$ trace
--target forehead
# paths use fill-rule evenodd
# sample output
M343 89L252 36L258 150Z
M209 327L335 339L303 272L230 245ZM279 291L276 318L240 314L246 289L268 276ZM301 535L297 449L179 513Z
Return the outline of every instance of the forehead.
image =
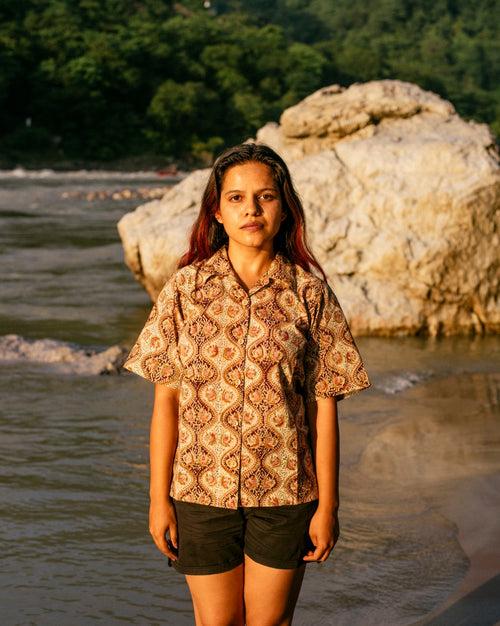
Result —
M268 165L258 162L251 161L246 163L232 166L225 172L222 183L222 189L241 189L247 185L258 185L262 187L275 187L276 185L271 168Z

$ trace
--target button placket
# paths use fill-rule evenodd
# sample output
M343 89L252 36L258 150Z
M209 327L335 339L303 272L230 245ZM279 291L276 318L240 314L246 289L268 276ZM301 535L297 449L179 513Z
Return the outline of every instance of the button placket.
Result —
M267 287L270 282L270 277L266 274L259 279L249 290L244 290L243 301L247 307L247 324L244 345L244 360L242 366L242 378L243 382L242 397L242 406L241 415L239 423L240 429L240 452L239 456L240 462L239 466L238 489L237 498L238 506L245 506L241 499L242 483L242 465L243 443L243 438L245 426L243 419L246 409L246 399L245 395L247 378L248 348L248 343L251 324L252 326L252 308L255 297L259 300L258 292Z
M240 439L240 446L239 457L237 502L239 507L242 505L241 498L241 484L242 462L243 434L243 416L245 412L245 401L246 379L245 372L246 370L248 357L247 352L249 332L251 321L251 308L252 310L251 289L248 293L241 289L242 295L241 303L246 307L246 318L247 322L243 345L243 352L244 356L242 366L242 403L239 424L240 431L239 435Z

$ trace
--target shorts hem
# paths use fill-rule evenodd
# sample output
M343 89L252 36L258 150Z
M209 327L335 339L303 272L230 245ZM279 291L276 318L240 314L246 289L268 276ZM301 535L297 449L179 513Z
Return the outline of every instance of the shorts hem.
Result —
M191 575L198 575L222 573L232 569L243 563L243 559L239 559L228 563L217 564L206 566L184 566L172 560L172 565L179 573Z
M299 567L303 564L307 564L309 562L304 560L284 561L279 562L260 555L254 553L245 549L244 553L257 562L266 566L278 569L295 569Z

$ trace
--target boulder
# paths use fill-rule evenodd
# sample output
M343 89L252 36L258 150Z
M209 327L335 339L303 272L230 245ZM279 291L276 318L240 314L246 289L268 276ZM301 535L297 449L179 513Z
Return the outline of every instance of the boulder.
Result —
M328 276L355 335L444 335L495 332L500 330L499 283L499 254L500 156L489 126L460 118L451 103L415 85L397 80L380 80L343 87L335 85L318 90L282 114L279 125L271 122L258 131L255 140L272 146L289 164L294 183L303 201L310 245ZM194 171L160 200L148 203L122 219L118 226L125 248L126 262L153 298L186 248L189 228L197 213L202 190L208 176L209 169Z
M177 260L187 250L189 230L198 213L202 193L209 176L210 169L202 169L193 172L166 192L163 198L142 204L132 212L125 214L116 225L124 247L125 262L154 301L169 275L175 270Z

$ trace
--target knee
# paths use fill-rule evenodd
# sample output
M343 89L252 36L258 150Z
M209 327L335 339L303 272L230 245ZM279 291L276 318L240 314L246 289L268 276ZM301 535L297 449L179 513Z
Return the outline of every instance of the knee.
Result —
M244 626L245 623L243 618L243 614L215 614L211 615L207 614L200 617L196 622L196 626Z
M205 603L202 607L194 606L195 610L195 620L196 626L245 626L244 611L242 604L228 605L224 606L220 604L211 604Z
M290 614L276 613L272 613L268 612L255 612L247 613L245 622L246 626L289 626L292 622L292 617Z

